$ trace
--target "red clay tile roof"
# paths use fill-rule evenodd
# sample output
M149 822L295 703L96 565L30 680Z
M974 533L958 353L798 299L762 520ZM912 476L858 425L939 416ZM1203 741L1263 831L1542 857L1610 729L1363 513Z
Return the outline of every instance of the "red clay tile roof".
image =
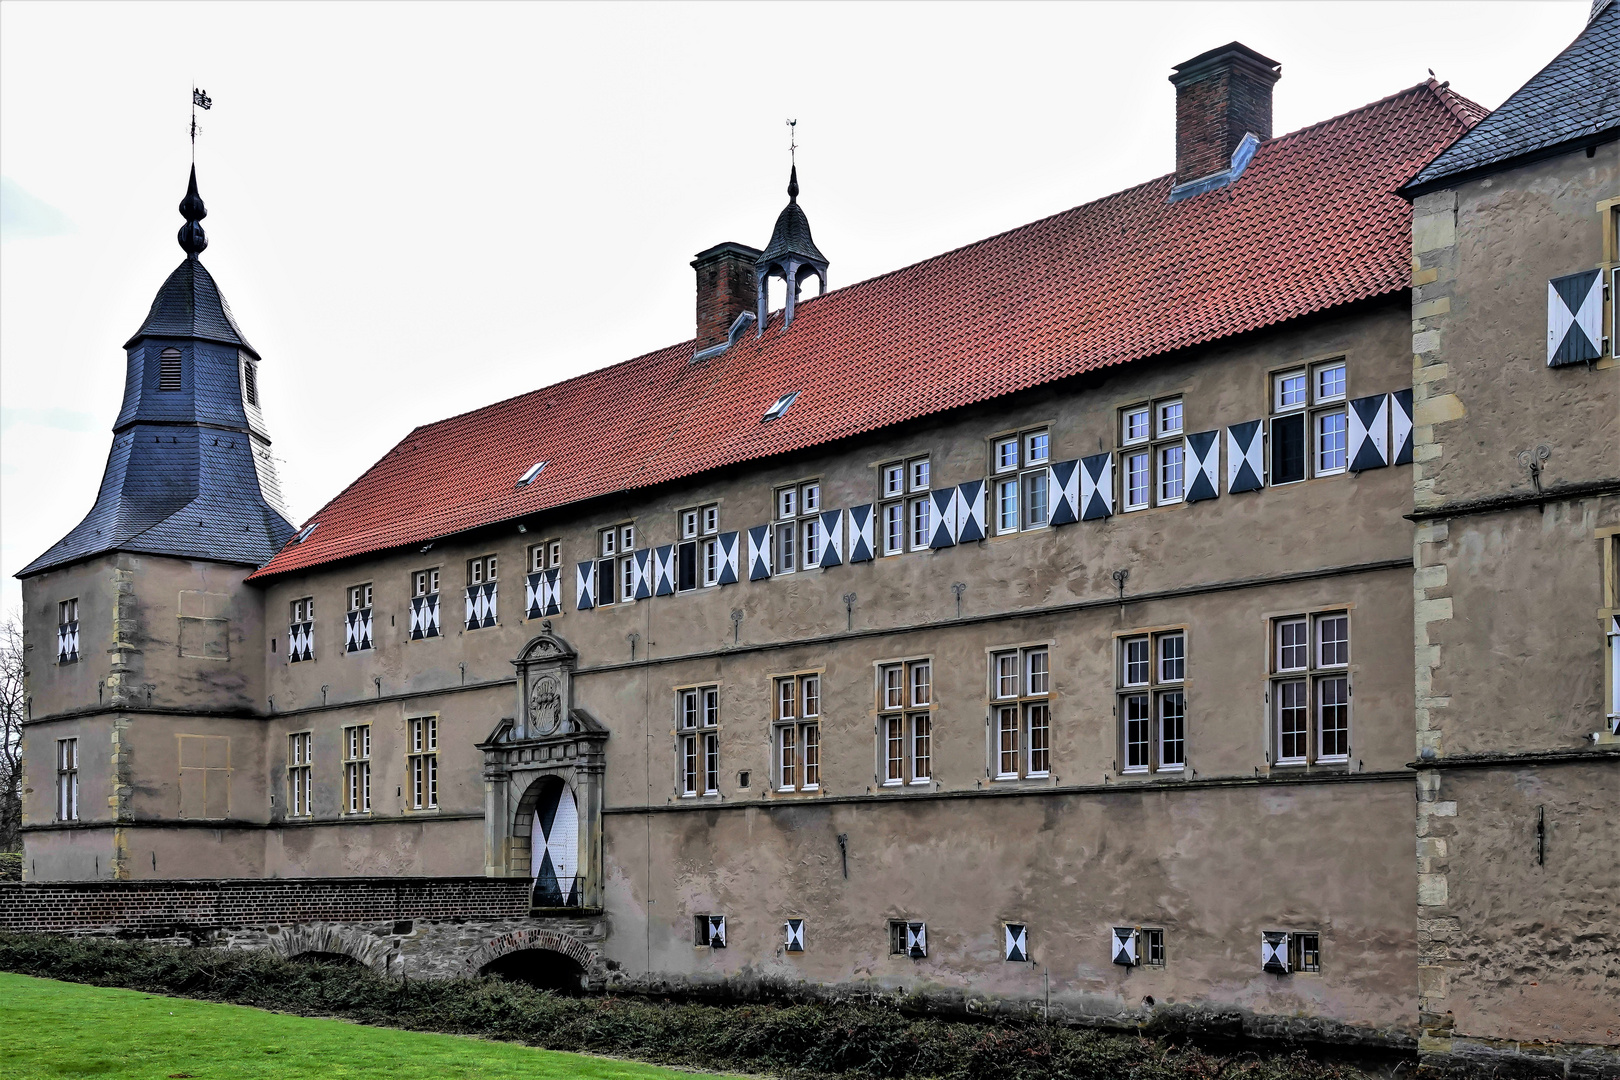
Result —
M1410 286L1409 206L1395 191L1484 111L1431 80L1355 111L1264 143L1236 184L1171 205L1171 175L803 303L787 334L774 315L762 339L749 332L723 355L691 365L691 341L418 428L313 517L321 525L304 544L291 543L253 576L258 580L370 552L418 543L615 491L646 487L723 466L795 451L1086 372L1195 346ZM760 419L780 394L800 391L788 413L769 424ZM516 489L517 478L540 459L549 463L532 485Z

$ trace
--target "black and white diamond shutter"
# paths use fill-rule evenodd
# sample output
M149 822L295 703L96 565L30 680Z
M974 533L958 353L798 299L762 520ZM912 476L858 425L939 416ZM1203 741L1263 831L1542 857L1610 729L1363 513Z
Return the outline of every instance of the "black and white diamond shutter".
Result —
M409 636L411 640L419 640L429 636L436 636L436 627L429 631L428 602L433 601L433 622L436 623L437 596L430 597L415 597L411 601Z
M560 569L552 569L529 574L526 579L526 618L537 618L557 615L561 613L560 589Z
M832 510L821 513L821 547L819 565L824 568L840 565L842 561L843 541L843 510Z
M770 542L771 526L763 525L748 528L748 549L749 581L767 579L771 574L771 546Z
M1392 433L1391 442L1392 452L1391 463L1395 465L1411 464L1413 459L1412 430L1413 390L1410 388L1393 392L1390 396L1390 413Z
M1602 271L1596 269L1552 279L1548 282L1548 366L1558 366L1595 360L1601 356L1603 283Z
M1113 963L1125 966L1137 966L1138 931L1134 928L1124 927L1115 927L1112 931L1111 939Z
M927 953L927 944L926 925L922 922L908 922L906 929L906 944L908 953L913 957L924 957Z
M1188 470L1185 501L1190 503L1217 498L1219 494L1218 470L1219 466L1219 429L1203 432L1191 433L1184 437L1185 452Z
M849 547L849 563L871 561L874 556L873 529L873 504L864 504L851 507L848 511Z
M71 622L59 624L58 645L58 656L59 662L72 662L78 659L79 630L77 620Z
M632 568L631 575L631 594L628 599L639 600L648 598L652 595L650 569L651 549L632 550L631 557Z
M1076 459L1056 462L1048 465L1048 524L1054 526L1073 523L1079 520L1080 490L1080 462Z
M346 652L366 651L372 647L372 608L365 608L347 613L346 624Z
M726 926L725 915L709 915L709 945L714 948L726 948Z
M1289 974L1288 945L1288 936L1287 932L1271 931L1263 931L1262 936L1262 966L1264 971L1280 974Z
M1252 420L1227 427L1227 494L1261 490L1264 485L1264 441L1262 436L1263 420Z
M1113 472L1113 454L1103 453L1081 459L1080 478L1080 494L1081 520L1098 520L1112 516L1114 511Z
M1347 418L1348 447L1351 473L1385 467L1388 463L1388 434L1389 394L1373 396L1352 400L1348 403Z
M968 543L983 540L986 534L985 523L985 481L975 480L959 485L957 491L957 542Z
M719 534L720 564L716 583L722 586L738 582L738 558L739 536L738 531Z
M490 627L496 625L497 603L497 582L467 586L465 602L465 627L469 630Z
M578 883L579 815L573 792L566 784L551 784L543 790L535 810L531 835L531 872L534 882L534 905L540 907L578 906Z
M674 593L674 545L663 545L654 549L654 596L663 596Z
M299 661L313 660L313 622L304 622L290 625L288 643L290 660Z
M957 508L958 493L956 487L931 491L933 532L929 544L930 548L939 549L954 546L956 542Z
M785 924L785 948L787 952L801 953L805 951L805 931L803 919L788 919Z
M577 563L576 590L576 610L588 610L594 607L596 565L594 561Z
M1004 925L1004 952L1005 960L1011 962L1024 962L1028 961L1027 926L1023 924L1015 924L1009 923Z

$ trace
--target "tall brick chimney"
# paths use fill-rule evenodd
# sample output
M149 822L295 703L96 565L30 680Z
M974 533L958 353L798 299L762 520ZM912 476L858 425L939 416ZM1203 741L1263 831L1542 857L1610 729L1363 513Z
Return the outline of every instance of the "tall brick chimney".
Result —
M734 242L724 242L698 254L691 263L696 272L696 331L695 354L727 342L729 329L739 315L753 310L756 290L755 269L760 250Z
M1246 133L1253 132L1262 142L1272 135L1272 95L1275 82L1280 78L1280 64L1235 41L1178 64L1170 78L1177 91L1176 118L1177 136L1176 185L1180 185L1230 169L1232 156Z

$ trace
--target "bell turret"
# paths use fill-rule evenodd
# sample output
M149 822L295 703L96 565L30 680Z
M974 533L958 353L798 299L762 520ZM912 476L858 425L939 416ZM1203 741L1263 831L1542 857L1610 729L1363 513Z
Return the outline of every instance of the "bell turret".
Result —
M783 323L784 330L791 325L795 312L798 291L805 280L813 276L819 281L819 295L826 293L828 261L815 245L807 216L797 201L799 187L795 165L791 168L788 188L789 202L778 217L770 241L758 258L756 266L757 298L757 332L763 335L767 320L769 279L781 278L786 284L786 304Z

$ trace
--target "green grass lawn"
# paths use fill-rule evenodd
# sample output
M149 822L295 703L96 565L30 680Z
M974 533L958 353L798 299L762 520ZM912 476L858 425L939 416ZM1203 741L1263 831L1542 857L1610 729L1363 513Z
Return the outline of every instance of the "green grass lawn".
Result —
M388 1080L500 1080L522 1077L526 1080L650 1080L694 1077L687 1072L455 1036L366 1027L336 1020L296 1017L249 1008L0 973L0 1075L7 1080L91 1076L122 1080L157 1080L184 1075L202 1079L384 1077Z

